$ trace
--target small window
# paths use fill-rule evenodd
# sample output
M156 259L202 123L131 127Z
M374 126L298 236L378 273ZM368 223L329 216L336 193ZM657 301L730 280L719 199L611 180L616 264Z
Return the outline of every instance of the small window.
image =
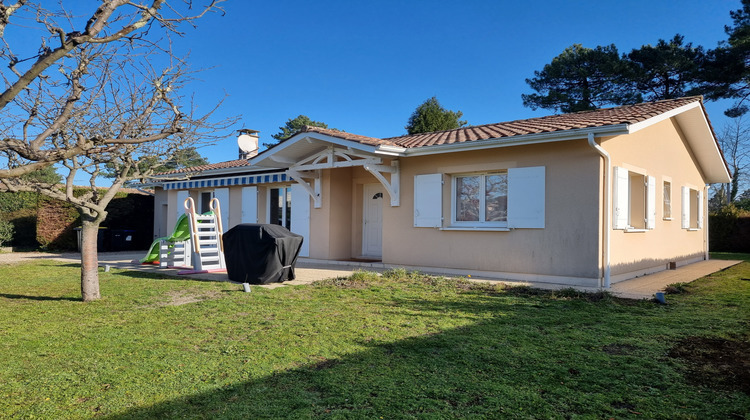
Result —
M274 188L270 189L269 216L269 223L283 226L290 230L292 212L291 203L291 187L284 187L280 188Z
M683 186L682 189L682 229L697 230L703 228L703 193L702 191Z
M507 210L508 180L507 171L497 173L487 173L453 176L453 202L454 200L452 223L456 225L485 226L507 226Z
M689 198L690 202L690 214L689 229L699 229L699 217L698 219L700 203L698 191L691 189Z
M672 220L671 194L671 182L667 181L664 181L663 188L663 218L666 220Z
M628 231L642 231L655 228L656 206L656 182L654 177L630 171L622 167L614 167L613 212L613 228Z
M629 219L628 223L630 228L637 229L645 229L647 216L646 213L646 176L637 173L631 172L629 174L629 186L630 190L629 197L630 204Z
M210 211L210 202L211 200L214 196L213 192L208 191L210 192L202 192L201 195L201 208L200 212L202 213L206 213Z

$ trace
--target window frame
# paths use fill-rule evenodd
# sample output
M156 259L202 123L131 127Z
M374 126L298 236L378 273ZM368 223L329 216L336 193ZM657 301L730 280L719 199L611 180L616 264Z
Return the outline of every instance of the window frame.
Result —
M454 228L508 228L508 200L509 194L507 186L509 174L509 170L489 170L491 171L474 172L450 174L451 178L451 216L450 225L447 229ZM476 176L480 177L479 208L479 220L475 221L457 221L457 207L458 200L456 187L458 178L467 177L474 177ZM482 221L486 216L486 177L491 175L504 175L506 179L506 214L505 221Z
M291 185L280 185L276 186L271 186L267 188L267 219L269 224L276 224L289 229L291 228L291 216L292 212L291 193ZM283 205L277 207L279 212L278 214L279 220L273 220L273 215L277 213L273 211L272 206L283 197ZM273 193L276 189L277 193L276 195ZM280 221L282 223L276 223Z
M214 190L210 190L206 191L200 191L200 213L203 214L210 211L210 201L215 197Z
M645 232L656 229L656 180L654 176L648 175L647 171L628 166L614 166L613 171L612 222L612 229L627 232ZM643 197L637 206L634 200L634 192ZM633 223L634 219L643 217L643 225ZM638 185L634 188L634 178L640 185L642 181L643 186Z
M628 171L628 231L646 231L648 223L648 179L647 175L633 171Z
M666 221L673 221L673 199L672 180L664 176L662 184L662 211L663 215L662 219ZM666 193L666 186L669 185L669 194Z
M704 203L703 190L687 184L682 186L681 191L681 198L682 224L681 228L690 231L699 231L703 229L704 219L705 215L703 205Z

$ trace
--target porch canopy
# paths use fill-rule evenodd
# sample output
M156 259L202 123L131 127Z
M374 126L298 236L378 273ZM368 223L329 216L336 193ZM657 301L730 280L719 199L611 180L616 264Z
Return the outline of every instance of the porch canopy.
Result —
M320 170L327 169L359 166L372 174L384 186L390 197L391 206L400 206L400 173L398 157L403 155L406 149L387 140L379 139L323 128L306 126L304 129L290 138L260 154L250 161L253 166L285 169L286 175L304 187L313 199L315 208L321 208ZM390 165L383 165L383 157L392 159Z

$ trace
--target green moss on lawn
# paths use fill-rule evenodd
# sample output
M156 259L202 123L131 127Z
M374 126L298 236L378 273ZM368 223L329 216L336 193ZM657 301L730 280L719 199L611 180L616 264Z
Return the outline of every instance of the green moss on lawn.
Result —
M0 417L87 418L394 418L516 417L521 418L613 417L662 418L739 418L750 415L750 397L731 381L701 381L696 364L721 376L721 371L674 351L688 340L705 343L748 340L750 313L750 263L744 263L685 286L687 293L668 296L668 306L571 292L541 292L531 289L508 289L405 272L390 272L383 276L360 272L350 279L335 279L314 285L271 289L254 288L249 295L233 284L170 279L125 272L101 273L102 301L86 304L79 302L79 267L40 261L32 264L0 266L0 371Z

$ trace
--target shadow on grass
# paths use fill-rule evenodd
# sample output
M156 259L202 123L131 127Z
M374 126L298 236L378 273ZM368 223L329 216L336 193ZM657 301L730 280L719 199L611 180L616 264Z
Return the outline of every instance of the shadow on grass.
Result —
M116 271L111 272L116 276L124 276L129 278L144 279L178 280L189 282L205 282L218 283L227 282L231 283L228 279L216 278L198 278L187 276L156 271L145 270L129 267L125 267L121 268L113 266Z
M11 294L0 293L0 297L10 299L18 299L42 301L73 301L80 302L81 300L80 298L62 297L38 296L25 295Z
M307 354L307 361L294 368L243 382L221 386L211 391L186 395L147 407L134 408L107 419L171 418L398 418L522 417L529 418L569 417L574 415L627 417L634 412L656 415L701 414L694 406L682 407L665 397L684 391L683 384L675 380L674 368L667 363L655 365L649 357L634 357L643 351L636 345L626 354L607 351L615 346L625 347L633 326L607 319L614 306L612 302L588 302L566 299L511 299L477 293L474 300L458 302L394 299L389 302L392 307L415 312L412 322L429 321L430 313L482 314L483 319L465 326L392 342L385 338L362 336L363 351L338 358L326 358L316 354ZM694 403L701 407L709 407L715 395L705 391ZM249 364L259 355L227 355L246 359ZM661 309L644 304L644 311ZM653 406L661 407L662 412L654 412Z

